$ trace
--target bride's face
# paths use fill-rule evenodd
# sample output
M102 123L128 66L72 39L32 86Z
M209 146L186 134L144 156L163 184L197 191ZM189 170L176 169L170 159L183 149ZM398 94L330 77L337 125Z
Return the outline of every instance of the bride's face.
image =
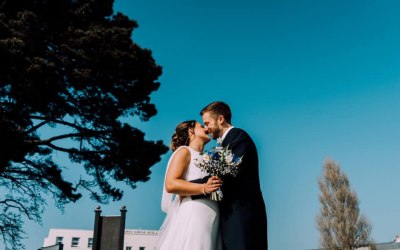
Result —
M210 141L210 139L208 135L207 134L207 129L202 126L199 122L196 122L195 128L194 129L194 133L195 137L197 137L201 139L206 143Z

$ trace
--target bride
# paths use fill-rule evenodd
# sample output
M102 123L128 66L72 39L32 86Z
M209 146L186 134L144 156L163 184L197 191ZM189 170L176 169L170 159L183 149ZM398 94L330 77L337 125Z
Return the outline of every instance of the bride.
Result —
M173 153L169 160L166 171L162 201L161 205L162 209L167 215L160 229L158 243L156 249L165 250L209 250L222 249L219 231L219 213L218 204L214 201L210 200L206 195L217 190L222 185L222 181L217 177L211 177L203 184L188 182L191 180L207 177L207 174L202 172L194 163L194 159L196 159L203 150L205 144L210 141L205 128L198 122L193 120L180 123L176 128L172 137L171 148ZM192 200L191 195L203 195L201 198Z

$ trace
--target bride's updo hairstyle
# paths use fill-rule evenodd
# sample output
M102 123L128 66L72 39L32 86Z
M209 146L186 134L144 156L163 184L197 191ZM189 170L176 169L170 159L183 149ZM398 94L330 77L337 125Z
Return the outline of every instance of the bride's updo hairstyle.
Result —
M188 146L190 141L189 138L189 133L190 129L194 129L196 124L196 120L188 120L190 121L185 121L178 124L172 137L172 140L170 146L171 150L174 151L180 147L181 146Z

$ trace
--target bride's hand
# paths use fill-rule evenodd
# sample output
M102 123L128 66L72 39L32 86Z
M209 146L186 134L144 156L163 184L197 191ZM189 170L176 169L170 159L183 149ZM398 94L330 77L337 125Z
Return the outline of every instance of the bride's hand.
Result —
M209 194L217 190L221 187L223 183L222 179L216 176L213 176L208 179L208 180L204 185L204 190L206 194Z

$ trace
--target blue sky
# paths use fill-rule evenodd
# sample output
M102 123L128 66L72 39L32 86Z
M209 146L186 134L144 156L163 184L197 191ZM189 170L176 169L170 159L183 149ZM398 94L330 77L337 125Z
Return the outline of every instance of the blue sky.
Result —
M230 104L233 114L233 124L248 131L256 143L259 152L261 184L267 208L270 250L309 249L318 247L319 236L315 221L319 208L317 179L321 174L324 160L329 157L337 161L347 175L360 200L360 209L373 226L372 235L376 242L389 242L399 233L400 202L398 198L400 167L400 132L400 26L400 1L304 1L300 0L262 1L207 1L118 0L114 8L138 21L140 27L134 31L133 38L140 46L151 49L156 60L163 68L160 89L151 95L159 113L147 123L132 121L133 125L142 129L150 140L162 139L167 145L177 122L193 118L200 120L198 113L207 104L215 100L222 100ZM170 151L152 168L151 181L140 183L135 190L125 189L125 196L121 201L102 206L104 215L118 214L122 205L128 206L126 228L158 229L164 217L159 207L164 173ZM43 218L43 226L27 222L25 228L29 238L25 241L28 249L36 249L41 246L49 228L93 229L95 203L86 197L75 204L68 205L64 214L54 208L51 199ZM68 175L80 174L78 166L70 165L62 154L56 156L69 167Z

